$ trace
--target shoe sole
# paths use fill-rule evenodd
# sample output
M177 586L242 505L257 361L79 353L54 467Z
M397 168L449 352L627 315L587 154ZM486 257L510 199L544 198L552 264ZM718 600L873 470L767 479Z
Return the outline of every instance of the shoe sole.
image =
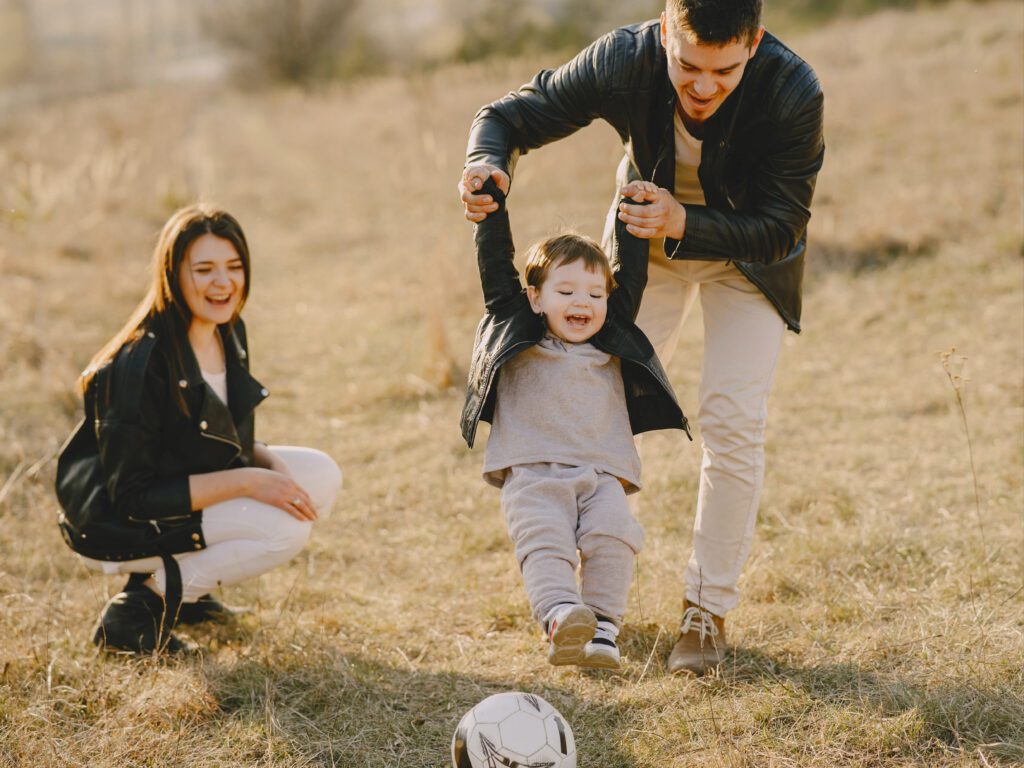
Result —
M573 608L556 628L550 639L551 643L548 659L549 663L555 666L572 665L579 665L584 657L584 647L593 638L596 628L597 621L593 612L585 606L580 605Z
M613 657L602 654L585 654L578 663L580 667L592 669L617 670L621 670L621 662Z
M670 657L668 668L669 673L673 675L688 675L701 676L719 667L725 660L724 654L719 654L714 651L702 656L692 655L678 657L673 661Z

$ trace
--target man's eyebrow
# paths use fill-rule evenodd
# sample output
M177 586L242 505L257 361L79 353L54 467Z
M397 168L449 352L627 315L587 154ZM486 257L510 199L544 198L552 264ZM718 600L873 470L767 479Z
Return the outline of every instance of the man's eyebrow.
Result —
M717 68L713 71L720 72L726 72L737 68L743 62L737 62L723 67ZM676 60L685 67L696 69L701 69L697 65L687 61L679 55Z

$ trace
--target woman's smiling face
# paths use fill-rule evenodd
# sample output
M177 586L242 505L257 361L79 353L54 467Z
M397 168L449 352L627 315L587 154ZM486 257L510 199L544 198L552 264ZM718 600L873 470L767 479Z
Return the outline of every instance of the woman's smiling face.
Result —
M244 294L245 284L245 273L243 261L230 241L211 234L203 234L192 243L179 271L179 282L182 293L192 315L192 323L220 325L231 321L236 315Z

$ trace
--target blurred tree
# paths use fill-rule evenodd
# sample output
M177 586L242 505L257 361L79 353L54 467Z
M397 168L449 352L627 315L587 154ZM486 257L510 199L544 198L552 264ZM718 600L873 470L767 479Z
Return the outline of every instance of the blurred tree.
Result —
M510 57L535 52L574 52L584 47L605 30L600 27L604 14L596 13L590 0L568 0L542 8L538 4L520 3L509 3L504 0L485 0L463 23L462 40L454 55L457 60L472 61L495 56Z
M29 17L26 0L0 0L0 84L16 82L23 78L29 69L30 63L30 47L31 41Z
M204 27L210 36L227 49L240 55L244 63L271 79L305 84L319 78L334 76L353 64L346 55L346 45L350 43L360 48L364 41L355 31L351 20L358 0L224 0L215 4L210 4L204 12Z
M456 60L473 61L495 56L509 57L540 52L563 54L579 50L602 34L617 27L657 17L664 7L664 0L523 0L514 4L504 0L480 0L463 16L461 42L451 56ZM837 17L859 15L887 8L906 8L941 4L949 0L764 0L765 17L770 26L801 27L813 26Z

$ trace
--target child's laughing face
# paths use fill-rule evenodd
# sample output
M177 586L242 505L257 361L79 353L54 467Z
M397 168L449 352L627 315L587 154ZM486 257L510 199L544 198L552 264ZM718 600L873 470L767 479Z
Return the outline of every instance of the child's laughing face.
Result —
M550 331L553 335L567 342L578 343L587 341L599 331L606 320L608 293L605 275L588 269L581 258L568 264L563 264L553 267L540 287L528 286L527 291L531 306L534 311L543 315Z

